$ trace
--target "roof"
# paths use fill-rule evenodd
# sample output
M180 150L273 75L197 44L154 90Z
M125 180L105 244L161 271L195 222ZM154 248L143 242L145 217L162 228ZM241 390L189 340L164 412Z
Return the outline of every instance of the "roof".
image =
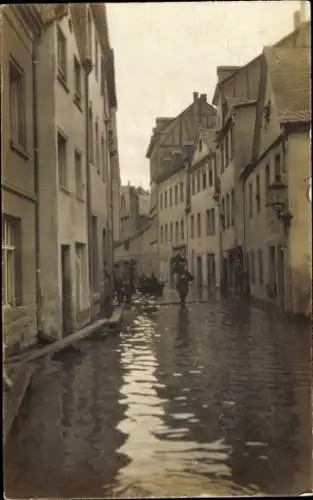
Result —
M176 153L169 162L169 166L158 175L155 182L159 183L166 180L167 179L184 168L184 162L182 154ZM190 149L186 149L184 154L187 158L191 153L190 154Z
M268 73L275 99L275 107L278 114L278 118L280 122L305 122L311 120L311 110L310 83L311 67L310 54L308 48L290 48L264 47L264 55L267 63Z
M225 84L227 82L231 81L234 75L245 69L257 61L261 59L262 53L252 59L246 64L242 66L236 70L223 80L218 82L215 89L212 101L213 104L215 104L217 100L221 84ZM310 29L310 25L311 21L307 21L296 30L294 30L275 43L274 47L282 46L281 45L286 43L290 40L301 30L306 29Z

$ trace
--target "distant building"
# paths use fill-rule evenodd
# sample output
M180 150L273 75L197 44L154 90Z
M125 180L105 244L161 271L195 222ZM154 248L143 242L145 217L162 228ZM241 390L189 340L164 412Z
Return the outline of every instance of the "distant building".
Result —
M218 212L216 207L215 194L216 164L215 129L199 129L198 139L189 172L189 180L188 182L190 194L187 209L188 230L187 234L188 240L188 258L189 268L195 279L195 283L198 288L205 286L211 289L220 286L219 267L219 249L220 249Z
M186 190L186 169L191 158L189 149L189 156L184 154L184 148L193 148L197 139L199 128L211 129L215 127L216 117L216 112L213 106L208 104L206 95L194 92L192 104L185 109L176 118L157 118L146 156L150 161L151 213L153 220L152 231L154 231L154 238L158 247L159 263L159 272L164 279L172 282L171 262L176 250L176 245L182 243L185 247L184 251L187 256L186 237L187 224L186 219L186 205L180 202L175 206L175 186L178 185L178 191L182 182ZM171 241L171 222L173 226L173 238ZM161 232L163 230L163 241Z

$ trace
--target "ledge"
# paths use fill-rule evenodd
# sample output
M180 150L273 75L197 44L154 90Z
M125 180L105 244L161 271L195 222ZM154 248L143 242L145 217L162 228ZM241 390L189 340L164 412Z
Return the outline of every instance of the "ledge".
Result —
M58 71L57 78L59 82L63 87L68 94L70 92L65 80L64 79L63 75L59 72Z
M59 185L59 190L61 191L68 196L72 195L71 194L71 191L65 186L61 185Z
M24 147L16 143L12 140L10 142L10 146L11 150L12 150L18 154L26 160L31 160L32 156L28 153L27 152Z
M83 113L83 109L81 105L81 99L78 98L77 95L75 95L73 101L75 105L81 113Z

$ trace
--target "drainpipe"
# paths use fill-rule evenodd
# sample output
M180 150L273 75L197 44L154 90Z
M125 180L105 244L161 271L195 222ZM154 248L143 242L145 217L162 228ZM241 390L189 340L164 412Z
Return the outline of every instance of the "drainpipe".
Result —
M36 314L37 332L42 328L42 317L41 319L42 305L41 280L40 275L40 223L39 214L40 206L39 171L38 129L38 105L37 101L38 91L37 87L38 82L37 79L38 51L41 34L40 34L35 37L33 44L32 63L32 69L33 83L32 87L33 109L33 140L34 162L34 189L36 198L35 209L35 252L36 274Z
M245 277L244 282L244 291L246 291L247 285L246 281L248 276L246 266L247 266L246 251L246 214L245 205L246 207L245 200L245 181L243 180L241 181L242 195L242 206L243 226L243 257L244 277Z
M89 156L90 145L89 128L88 118L89 110L89 76L92 70L92 63L90 59L86 58L83 65L85 71L84 75L85 85L85 127L86 131L85 136L85 146L86 176L86 210L87 232L88 256L89 280L90 306L92 315L93 284L92 273L92 254L91 250L92 246L92 221L91 198L90 186L91 182L90 179Z

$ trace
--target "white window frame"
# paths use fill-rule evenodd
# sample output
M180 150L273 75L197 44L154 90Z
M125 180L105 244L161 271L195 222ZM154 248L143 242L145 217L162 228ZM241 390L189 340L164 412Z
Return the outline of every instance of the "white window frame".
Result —
M16 307L16 247L15 243L16 237L16 230L13 219L8 216L4 215L2 220L3 224L2 249L2 286L4 289L2 292L2 305L5 307Z
M25 75L22 69L14 59L10 56L9 65L9 78L10 100L10 107L11 139L14 144L19 146L26 150L26 111L25 88Z

